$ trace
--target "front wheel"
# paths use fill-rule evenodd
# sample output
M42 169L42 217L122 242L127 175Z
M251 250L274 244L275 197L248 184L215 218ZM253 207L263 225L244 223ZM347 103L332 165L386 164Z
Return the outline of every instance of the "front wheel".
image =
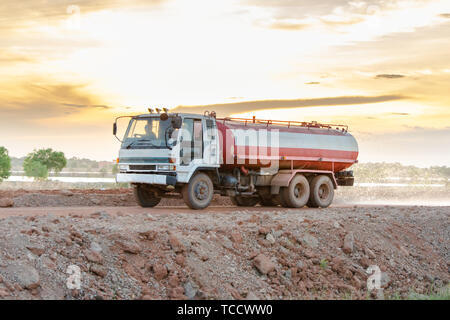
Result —
M311 182L310 189L311 190L309 199L308 203L308 207L312 207L315 208L320 207L325 208L329 206L332 202L334 197L334 188L333 184L331 180L328 176L324 175L320 175L313 178Z
M197 173L191 180L188 184L184 185L182 191L183 200L185 201L186 205L193 209L197 210L202 209L208 207L213 197L213 184L210 177L204 173Z
M135 185L134 188L134 193L137 203L142 207L154 207L159 204L160 200L161 202L161 197L157 197L155 193L144 186L142 185Z

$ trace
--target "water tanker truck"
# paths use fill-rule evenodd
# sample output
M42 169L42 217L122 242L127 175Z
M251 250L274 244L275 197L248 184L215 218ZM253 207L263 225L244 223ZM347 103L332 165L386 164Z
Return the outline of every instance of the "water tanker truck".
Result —
M201 114L171 113L157 109L156 113L149 109L149 113L130 117L127 129L122 140L117 137L118 119L126 117L118 117L113 126L113 133L121 142L118 163L119 172L116 177L117 183L130 183L133 187L137 202L141 207L154 207L164 198L182 198L191 209L204 209L210 204L214 194L230 197L232 202L238 206L250 207L259 204L263 206L281 206L290 208L313 207L328 207L332 202L335 189L339 186L352 186L354 182L353 172L347 169L358 160L358 146L356 140L348 131L347 126L304 122L233 118L217 118L214 112Z

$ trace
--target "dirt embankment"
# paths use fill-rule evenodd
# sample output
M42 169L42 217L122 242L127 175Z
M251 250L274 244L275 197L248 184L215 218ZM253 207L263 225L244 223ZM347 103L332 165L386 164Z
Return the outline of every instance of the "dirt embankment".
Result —
M23 189L15 190L0 190L0 207L67 207L90 206L106 206L110 207L117 206L136 206L136 201L131 188L121 188L117 189L76 189L54 190L27 190ZM160 206L186 206L181 198L177 199L162 199ZM216 195L210 205L231 205L231 201L227 197L223 197Z
M449 284L450 207L382 207L368 207L289 210L278 208L248 210L231 208L226 212L210 210L172 214L154 209L131 215L126 207L118 208L115 216L102 211L87 215L58 216L58 211L44 216L12 217L0 218L0 298L9 299L168 299L243 299L290 299L341 298L364 299L383 293L384 297L397 296L406 297L410 292L429 293ZM368 292L366 284L368 276L366 270L372 264L381 269L381 291ZM67 289L67 268L73 264L81 269L81 290Z
M132 189L128 188L113 188L109 189L73 189L51 190L25 189L11 190L0 190L0 207L63 207L86 206L135 206L136 202L134 198ZM340 205L363 204L375 204L426 205L450 205L450 188L437 188L415 187L341 187L336 190L333 204ZM215 195L211 204L213 206L228 206L232 205L231 201L226 197ZM163 199L159 206L186 206L181 198L177 199Z

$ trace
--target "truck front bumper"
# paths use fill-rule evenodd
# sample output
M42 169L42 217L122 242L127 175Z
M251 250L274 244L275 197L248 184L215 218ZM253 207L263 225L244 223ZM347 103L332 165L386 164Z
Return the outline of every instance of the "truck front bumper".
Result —
M177 181L176 176L166 175L151 174L119 173L116 177L116 183L143 183L148 184L169 185L175 185Z

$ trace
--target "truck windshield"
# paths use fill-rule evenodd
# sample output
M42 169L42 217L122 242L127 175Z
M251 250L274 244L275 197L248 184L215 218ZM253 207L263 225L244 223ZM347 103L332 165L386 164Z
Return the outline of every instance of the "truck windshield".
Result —
M130 122L123 141L122 148L135 149L162 148L166 148L168 147L166 138L169 140L172 129L171 120L169 119L164 121L157 117L150 117L148 118L136 118L131 120Z

